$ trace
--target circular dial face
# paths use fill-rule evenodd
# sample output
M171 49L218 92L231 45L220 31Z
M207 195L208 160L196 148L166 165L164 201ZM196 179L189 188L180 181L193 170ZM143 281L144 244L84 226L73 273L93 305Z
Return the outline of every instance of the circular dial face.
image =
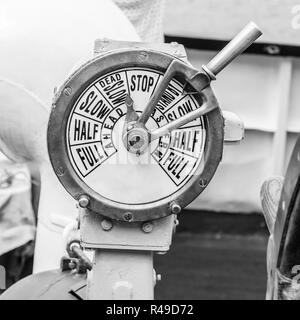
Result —
M101 196L116 202L133 205L155 202L171 196L182 188L193 175L198 167L203 165L203 157L206 133L203 118L201 117L151 142L143 153L138 155L128 151L123 140L123 131L127 109L125 102L127 95L131 97L134 109L139 116L143 111L155 89L163 78L163 74L156 70L146 68L134 67L119 70L103 75L97 79L84 90L74 104L68 118L66 134L67 149L69 160L73 168L82 181ZM157 129L171 122L200 107L193 95L184 93L182 84L174 78L168 85L154 111L146 124L148 130Z

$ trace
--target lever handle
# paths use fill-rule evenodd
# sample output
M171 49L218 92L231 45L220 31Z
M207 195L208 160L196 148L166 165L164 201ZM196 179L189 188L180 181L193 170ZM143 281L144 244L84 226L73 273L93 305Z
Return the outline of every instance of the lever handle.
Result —
M254 22L250 22L212 59L207 65L201 66L211 78L213 80L215 79L217 74L222 70L234 59L250 46L256 39L262 35L262 32Z
M178 129L184 125L190 122L211 111L217 107L217 105L215 104L205 102L201 107L201 108L196 109L177 119L159 128L152 131L150 131L150 139L151 141L155 140L164 135L174 130Z

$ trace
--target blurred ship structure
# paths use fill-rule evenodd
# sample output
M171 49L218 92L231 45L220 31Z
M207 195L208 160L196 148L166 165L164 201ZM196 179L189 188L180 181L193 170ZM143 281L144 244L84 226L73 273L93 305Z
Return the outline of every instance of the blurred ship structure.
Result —
M233 62L226 75L221 75L213 86L219 101L222 101L222 108L239 114L245 125L245 138L238 147L225 146L223 159L213 180L201 196L190 205L189 209L245 213L261 211L259 191L262 184L269 176L284 175L295 142L300 129L300 93L299 89L300 79L300 6L291 0L254 1L228 0L224 1L210 0L195 1L191 0L168 0L166 5L165 24L164 29L167 41L176 41L186 45L189 58L192 64L198 68L212 57L240 28L246 21L253 20L259 25L264 35L248 51Z

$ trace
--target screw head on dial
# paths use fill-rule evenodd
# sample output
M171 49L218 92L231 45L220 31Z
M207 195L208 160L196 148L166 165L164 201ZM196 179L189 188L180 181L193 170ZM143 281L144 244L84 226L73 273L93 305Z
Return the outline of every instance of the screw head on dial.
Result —
M171 206L171 210L173 214L177 214L181 212L181 206L177 203L173 203Z
M83 195L79 198L78 203L81 208L86 208L89 204L89 197L85 195Z

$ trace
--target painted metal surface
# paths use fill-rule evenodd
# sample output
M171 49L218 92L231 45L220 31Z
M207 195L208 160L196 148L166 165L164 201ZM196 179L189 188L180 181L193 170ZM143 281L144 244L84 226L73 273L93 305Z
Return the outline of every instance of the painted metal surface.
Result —
M153 269L153 253L150 251L142 251L112 250L96 249L95 252L92 271L88 274L87 285L87 299L92 300L154 300L154 293L153 289L156 281L156 275Z
M92 212L86 209L81 209L80 220L80 224L81 244L84 248L89 249L101 248L106 249L110 248L111 249L138 250L167 252L171 245L173 233L175 229L177 220L175 215L170 215L166 217L152 221L144 222L131 222L131 223L113 220L109 220L97 213Z
M21 280L12 286L1 295L0 300L77 300L84 299L86 295L86 274L82 275L70 272L61 272L61 270L52 270L35 274L27 277Z

